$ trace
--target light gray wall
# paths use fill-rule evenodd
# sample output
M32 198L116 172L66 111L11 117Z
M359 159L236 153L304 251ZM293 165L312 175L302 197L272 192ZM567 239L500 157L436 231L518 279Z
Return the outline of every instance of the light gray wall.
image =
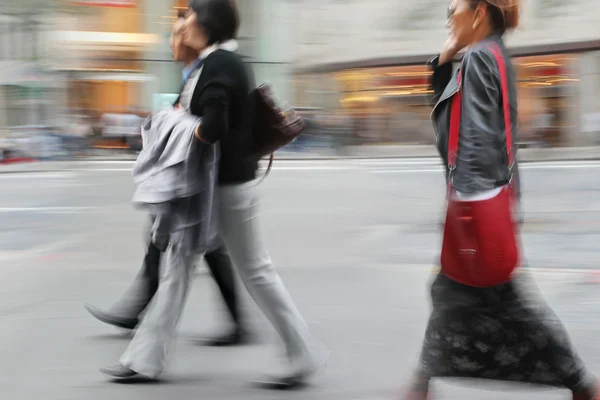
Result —
M287 103L291 103L294 96L293 86L291 80L291 64L294 59L295 45L293 25L296 21L296 11L304 6L302 4L287 0L241 0L237 2L240 13L241 24L239 33L240 43L240 52L248 57L248 61L252 63L257 84L268 82L272 84L280 101Z
M414 1L392 0L304 0L296 22L292 27L295 31L297 51L295 61L301 67L336 62L344 62L386 57L431 54L438 52L447 37L445 26L446 12L451 0L426 0ZM527 0L521 2L523 9L520 29L507 37L508 44L514 46L526 46L600 39L600 10L597 0Z
M580 61L580 73L581 81L580 92L581 124L581 135L585 138L581 139L600 145L600 51L595 51L584 55ZM591 127L583 122L584 118L593 118L594 122Z
M27 9L28 2L24 2L20 8L11 8L10 5L0 10L0 55L0 129L19 124L31 124L44 123L44 117L50 115L54 103L48 102L46 96L38 96L34 99L25 99L17 97L15 91L10 89L10 86L19 85L42 87L52 87L55 82L51 79L47 79L46 60L48 54L46 50L46 33L51 29L49 19L51 8ZM19 12L15 15L7 15L8 12Z
M142 95L140 106L144 109L151 110L153 102L153 95L157 93L176 93L180 90L181 82L181 75L182 65L166 60L171 60L171 52L169 46L169 38L172 26L164 23L167 21L162 16L170 15L174 2L166 0L140 0L143 22L142 26L145 33L154 34L158 35L160 40L158 44L149 46L143 54L143 58L148 61L144 61L144 71L155 76L157 80L152 84L148 84L144 85L141 91Z
M278 98L283 102L291 102L294 97L291 73L291 64L294 58L294 41L291 35L295 32L289 27L295 20L295 10L302 5L285 0L241 0L237 2L239 8L241 23L239 33L240 51L253 66L257 84L269 82L274 86ZM171 1L159 0L142 0L142 12L144 20L144 29L146 33L158 34L162 39L160 44L148 48L144 55L144 59L158 59L167 60L171 57L168 41L170 26L157 23L162 21L156 16L167 15L173 5ZM144 101L151 105L153 93L166 92L175 92L180 89L181 71L181 65L148 61L144 65L145 72L156 75L157 79L156 85L148 86Z

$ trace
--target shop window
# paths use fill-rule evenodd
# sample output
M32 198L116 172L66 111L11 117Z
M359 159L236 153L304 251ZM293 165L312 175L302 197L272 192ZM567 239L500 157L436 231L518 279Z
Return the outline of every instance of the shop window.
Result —
M561 146L567 144L567 137L574 127L570 126L570 116L578 112L576 104L571 97L574 85L578 85L579 77L573 70L572 65L578 60L578 55L555 55L518 58L514 60L518 72L520 93L519 100L520 128L518 137L521 145L538 147Z
M8 26L5 22L0 22L0 60L8 60L10 57L10 46Z
M18 59L18 53L19 53L18 49L19 45L18 34L18 25L15 21L11 21L10 23L9 21L9 35L10 51L11 49L10 55L10 59L14 60Z

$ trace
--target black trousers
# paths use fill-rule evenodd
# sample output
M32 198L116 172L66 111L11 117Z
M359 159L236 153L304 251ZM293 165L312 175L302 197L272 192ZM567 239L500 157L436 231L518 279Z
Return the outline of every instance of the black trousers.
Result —
M238 327L240 323L239 308L232 262L225 247L221 246L215 250L205 254L204 258L218 287L233 321ZM156 293L159 285L159 272L161 252L150 240L149 242L148 249L140 272L137 279L139 279L143 282L134 304L128 303L134 307L127 309L128 317L134 318L139 316L149 304Z

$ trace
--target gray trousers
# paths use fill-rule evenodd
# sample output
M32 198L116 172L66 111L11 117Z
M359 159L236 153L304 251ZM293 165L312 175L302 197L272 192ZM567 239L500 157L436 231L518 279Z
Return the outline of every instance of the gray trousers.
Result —
M149 305L158 290L160 275L159 271L162 252L149 240L147 249L142 266L134 280L121 298L108 310L111 314L126 318L134 319L139 318ZM216 249L206 253L204 257L213 278L217 285L230 314L236 330L243 331L243 323L240 315L235 277L231 260L225 246L221 245Z
M224 185L219 188L220 216L220 232L241 279L253 299L273 325L285 343L288 358L293 372L310 372L315 365L322 349L312 335L275 269L262 237L259 222L259 197L256 181L237 185Z
M251 296L277 330L285 344L292 373L309 373L319 367L319 357L324 358L326 354L318 341L313 337L276 271L260 234L258 189L255 182L245 184L224 186L219 189L221 235L241 279ZM171 245L161 260L159 289L133 339L120 360L121 364L143 375L153 378L158 376L164 369L169 345L174 335L185 304L190 282L191 274L198 256L186 257L180 255Z
M170 245L161 260L158 290L148 308L146 313L133 338L120 360L122 365L150 378L155 378L164 370L167 354L185 305L193 271L200 255L187 256L180 253L176 246Z

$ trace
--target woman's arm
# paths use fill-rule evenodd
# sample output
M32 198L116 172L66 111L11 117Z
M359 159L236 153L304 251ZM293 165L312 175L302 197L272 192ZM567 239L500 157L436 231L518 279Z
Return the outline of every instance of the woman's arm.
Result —
M496 161L495 154L498 150L498 137L502 134L503 120L499 71L493 54L487 49L481 48L468 53L463 60L462 69L463 74L462 81L462 88L463 92L460 129L460 148L459 152L465 174L463 176L474 177L482 166L493 165Z
M440 56L436 56L429 60L427 64L432 70L432 76L430 82L430 90L433 90L433 94L430 100L432 106L436 104L441 96L444 90L450 81L453 71L452 62L450 61L440 64Z
M456 37L452 35L445 42L439 55L429 60L427 64L432 68L433 72L430 84L430 88L434 93L431 98L432 106L436 104L453 76L453 65L452 60L459 51L465 47L465 45L459 43Z
M228 133L229 110L228 93L226 86L218 83L213 83L206 86L199 100L202 105L202 122L196 127L195 134L196 138L201 141L212 144L215 143Z

